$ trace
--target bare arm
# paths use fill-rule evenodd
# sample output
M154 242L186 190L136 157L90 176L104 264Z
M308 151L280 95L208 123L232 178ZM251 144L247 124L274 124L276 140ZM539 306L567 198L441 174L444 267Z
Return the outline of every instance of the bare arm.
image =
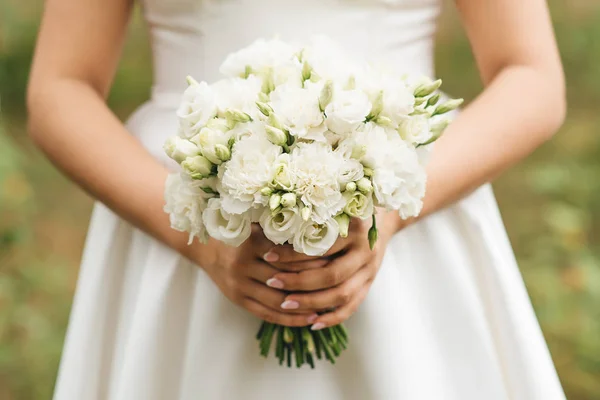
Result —
M524 158L553 135L563 122L566 109L564 79L560 60L554 37L548 10L544 0L455 0L470 41L485 88L482 94L465 109L436 144L431 162L428 168L429 178L423 216L436 211L463 197L481 185L492 180L508 168Z
M31 137L55 164L82 187L127 220L176 249L185 250L186 236L169 228L168 216L162 211L164 182L167 172L127 131L105 103L118 62L133 2L129 0L47 0L34 59L28 94L29 126Z

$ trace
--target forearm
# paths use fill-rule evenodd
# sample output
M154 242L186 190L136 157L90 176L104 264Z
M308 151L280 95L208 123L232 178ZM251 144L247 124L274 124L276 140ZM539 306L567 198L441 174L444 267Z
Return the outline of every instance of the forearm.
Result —
M447 206L464 197L483 184L491 181L508 168L524 158L552 136L562 123L565 111L564 95L561 84L532 68L521 66L508 67L497 76L476 100L463 110L436 144L428 168L428 181L422 216L428 215Z
M29 130L33 139L55 165L93 196L101 201L126 220L175 249L183 249L187 239L185 235L170 229L168 217L162 210L164 181L168 172L126 130L122 124L106 106L101 96L89 86L78 80L64 79L48 84L38 85L36 90L29 93Z

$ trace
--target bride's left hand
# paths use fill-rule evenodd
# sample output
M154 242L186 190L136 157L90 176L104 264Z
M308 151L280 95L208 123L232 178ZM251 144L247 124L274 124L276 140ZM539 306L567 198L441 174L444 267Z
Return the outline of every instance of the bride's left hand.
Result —
M267 281L270 286L290 292L281 305L283 309L303 311L335 309L321 315L313 322L312 329L316 330L342 323L354 313L365 298L382 262L389 239L402 226L397 215L381 213L377 217L378 239L372 251L366 236L371 225L371 219L363 220L354 219L350 225L348 238L340 238L328 254L341 254L323 266L302 268L308 260L306 255L304 260L288 246L280 246L265 255L265 260L280 269L289 270L277 274Z

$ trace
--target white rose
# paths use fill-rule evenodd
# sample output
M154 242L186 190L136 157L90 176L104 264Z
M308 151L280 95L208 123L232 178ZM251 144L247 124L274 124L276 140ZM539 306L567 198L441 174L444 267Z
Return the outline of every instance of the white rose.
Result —
M317 85L313 85L303 88L286 84L277 87L271 94L271 106L278 117L281 118L286 127L292 135L298 138L309 139L319 141L325 141L323 134L326 130L323 113L320 109L318 100L321 88Z
M403 119L398 127L398 131L403 140L407 141L408 143L415 144L424 143L431 138L430 120L428 116L420 114Z
M259 220L260 226L262 227L264 235L275 244L283 244L287 241L292 239L302 221L297 207L291 208L283 208L275 213L271 212L271 209L265 208Z
M192 181L190 178L182 174L169 174L166 180L165 187L165 202L164 211L169 214L170 222L173 229L183 232L189 232L189 240L188 244L191 243L194 237L198 237L199 241L203 243L207 243L208 237L202 218L202 214L207 205L207 201L214 195L205 192L200 188L205 187L210 187L211 184L205 180Z
M237 78L231 78L220 80L212 85L214 91L216 95L216 103L219 116L223 117L228 109L239 111L247 114L254 118L258 116L259 111L256 106L256 102L258 99L258 94L262 88L262 80L255 76L251 76L247 79Z
M341 91L336 91L332 101L327 106L325 110L327 127L332 131L341 135L351 132L357 128L365 119L371 110L371 103L367 94L360 90L343 90Z
M178 136L173 136L168 138L163 147L164 150L167 155L178 163L182 163L186 158L195 156L200 154L200 149L193 143L186 139L184 139Z
M216 115L217 109L215 91L205 82L191 84L185 91L183 95L182 101L176 113L178 117L182 134L186 137L189 138L197 134L204 125L212 118Z
M275 163L281 152L281 147L271 144L266 138L259 136L251 136L235 143L231 158L227 163L222 164L219 170L220 185L219 190L222 197L222 206L228 213L242 213L251 208L254 203L262 204L263 200L260 191L272 181Z
M327 252L333 245L336 241L339 235L339 227L337 222L332 217L320 224L310 220L302 223L293 238L293 247L296 252L302 253L311 256L321 256Z
M283 64L289 62L297 51L295 47L278 39L264 40L266 39L259 39L246 47L229 55L221 65L219 71L223 74L230 77L245 77L247 72L256 73L261 73L268 69L273 68L278 69ZM249 66L250 71L246 71Z
M369 218L373 213L373 202L371 194L367 195L364 194L359 191L352 192L344 192L343 196L346 203L344 210L345 213L352 217L357 217L363 219Z
M213 198L208 201L207 207L204 211L202 216L208 233L212 237L223 242L228 245L237 247L250 237L251 233L251 211L240 214L230 214L223 209L220 198Z
M296 181L296 193L306 205L313 206L313 218L318 222L322 222L337 214L345 204L340 189L338 178L343 161L339 154L332 151L329 145L316 142L311 144L302 143L295 147L291 154L290 167Z

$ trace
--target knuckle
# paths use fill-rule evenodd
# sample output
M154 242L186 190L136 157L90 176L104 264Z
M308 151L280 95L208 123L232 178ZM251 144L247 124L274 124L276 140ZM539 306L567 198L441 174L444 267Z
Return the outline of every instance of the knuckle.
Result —
M347 289L346 288L342 288L338 291L337 298L338 302L341 304L345 304L349 303L352 297L352 293Z
M333 268L328 270L325 276L325 284L329 286L335 286L340 281L341 275L340 271L337 269Z

